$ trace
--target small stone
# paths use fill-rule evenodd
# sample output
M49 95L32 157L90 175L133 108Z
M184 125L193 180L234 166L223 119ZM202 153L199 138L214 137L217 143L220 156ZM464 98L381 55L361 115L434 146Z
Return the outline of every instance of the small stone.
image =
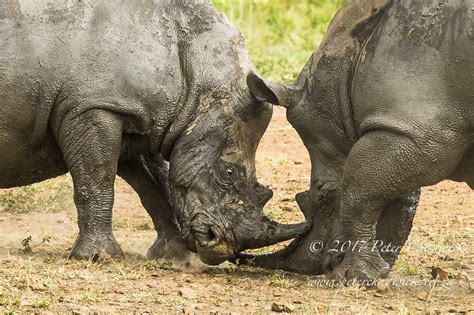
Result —
M47 290L46 289L43 285L31 285L30 288L33 291L39 292L43 292Z
M193 308L199 311L201 311L205 310L209 308L209 305L204 303L199 303L201 304L196 304Z
M456 259L452 257L452 256L448 254L446 255L442 257L441 256L441 260L448 261L453 261Z
M449 276L448 272L438 267L433 267L431 273L433 279L446 280L448 280L448 276Z
M435 309L433 308L429 308L425 310L424 313L426 315L432 315L440 313Z
M273 312L282 313L290 313L294 311L296 307L290 304L282 303L276 303L274 302L271 307L271 309Z
M282 292L274 292L273 295L275 297L282 297L283 296Z
M464 270L468 269L472 269L471 268L468 264L464 263L460 263L460 268Z
M375 292L374 295L376 297L382 297L383 295L377 292Z
M185 287L178 290L178 296L185 298L193 299L197 297L197 296L196 292L193 289Z
M421 301L426 301L428 297L428 295L429 295L427 291L419 291L416 295L417 299Z
M296 212L296 209L294 207L286 205L286 206L283 207L283 210L289 212Z
M116 294L125 294L126 292L124 290L120 288L117 288L112 291Z
M379 293L383 293L387 292L389 288L389 284L387 282L383 281L378 281L376 287L376 292Z

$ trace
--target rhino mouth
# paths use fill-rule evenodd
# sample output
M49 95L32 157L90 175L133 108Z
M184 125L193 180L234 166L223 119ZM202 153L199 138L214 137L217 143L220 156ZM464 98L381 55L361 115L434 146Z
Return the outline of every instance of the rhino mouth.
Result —
M293 239L306 233L310 228L310 224L306 222L295 224L282 224L272 220L264 215L257 219L252 218L251 223L241 218L238 220L238 224L233 224L232 233L226 232L228 229L224 230L215 225L193 224L187 240L188 249L198 254L203 262L210 265L217 265L233 257L242 251L249 249L253 249L272 245L287 240ZM227 235L232 234L231 238Z
M234 242L225 237L225 233L215 225L198 224L193 224L189 235L187 239L187 246L190 251L197 253L203 262L209 265L217 265L227 260L235 255L235 250L236 246Z

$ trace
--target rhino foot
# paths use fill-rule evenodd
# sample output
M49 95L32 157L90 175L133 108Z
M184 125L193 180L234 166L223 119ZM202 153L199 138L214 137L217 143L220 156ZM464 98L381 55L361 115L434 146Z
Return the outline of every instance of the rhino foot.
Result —
M146 258L152 260L158 260L163 259L171 262L173 269L185 271L200 271L206 269L206 265L202 263L198 255L188 250L183 240L179 238L168 239L159 237L150 248L147 253Z
M85 236L79 236L71 252L69 257L70 259L85 260L90 260L94 261L111 259L112 258L123 258L124 254L122 250L118 244L113 234L109 235L100 235L95 237Z
M355 253L357 252L346 253L342 263L335 267L329 276L334 279L342 280L344 279L348 280L353 279L362 280L366 280L382 278L386 278L390 271L390 266L380 255L377 250L373 252L367 252Z

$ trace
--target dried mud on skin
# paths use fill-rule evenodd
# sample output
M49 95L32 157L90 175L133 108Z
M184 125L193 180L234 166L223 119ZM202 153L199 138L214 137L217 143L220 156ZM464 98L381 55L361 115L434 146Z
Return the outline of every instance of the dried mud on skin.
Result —
M61 205L53 207L26 200L31 211L24 213L0 210L0 312L14 311L47 313L82 312L118 313L170 311L180 313L268 312L272 310L337 313L345 310L362 313L440 311L474 312L472 303L474 283L473 223L474 194L467 185L446 181L434 186L424 188L412 233L390 277L374 290L352 286L331 288L323 277L313 277L224 264L217 267L196 266L193 272L171 270L167 262L146 262L142 257L155 238L151 221L140 205L137 195L122 181L117 179L114 213L114 228L116 236L127 256L125 260L97 263L68 261L67 256L77 234L76 217L69 180L67 176L52 180L51 189L41 189L33 199L43 201L57 194L53 189L65 189L67 198L60 198ZM274 197L265 210L269 215L282 222L299 222L303 218L294 200L294 194L308 189L310 172L309 156L296 133L286 121L284 109L276 108L272 122L259 148L257 159L258 179L274 189ZM14 198L20 194L18 189L0 191L0 197ZM33 237L30 242L32 253L24 253L25 246L20 243L29 236ZM444 279L432 282L432 272Z

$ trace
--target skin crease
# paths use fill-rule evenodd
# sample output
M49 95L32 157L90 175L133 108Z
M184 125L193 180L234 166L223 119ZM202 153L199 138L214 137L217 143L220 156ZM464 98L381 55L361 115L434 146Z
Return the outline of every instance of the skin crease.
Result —
M139 195L143 205L151 216L159 237L148 253L149 258L187 259L191 255L186 248L197 250L202 260L209 263L219 263L239 251L249 247L263 246L295 237L305 231L307 225L287 226L264 221L262 207L271 197L271 191L258 183L255 177L255 149L271 118L271 107L255 99L247 84L247 75L253 71L241 33L207 1L73 1L45 0L38 1L8 0L0 4L0 130L0 189L30 184L70 172L74 183L74 198L78 213L79 235L71 253L71 258L96 259L124 255L112 233L112 209L114 197L114 181L117 174L125 179Z
M312 165L311 187L309 191L298 195L297 200L308 219L315 221L312 230L283 251L263 256L242 256L241 261L259 266L312 274L327 273L337 278L374 278L386 276L399 253L385 253L373 248L377 240L402 246L409 235L419 196L418 188L448 179L464 182L474 189L474 75L474 14L471 1L353 1L344 7L333 20L324 41L311 57L294 85L285 86L267 82L279 104L287 107L287 117L302 138L310 154ZM339 247L338 254L330 254L328 249L337 248L335 241L365 242L369 245L344 251ZM316 240L322 240L326 246L318 253L311 252L311 243Z

